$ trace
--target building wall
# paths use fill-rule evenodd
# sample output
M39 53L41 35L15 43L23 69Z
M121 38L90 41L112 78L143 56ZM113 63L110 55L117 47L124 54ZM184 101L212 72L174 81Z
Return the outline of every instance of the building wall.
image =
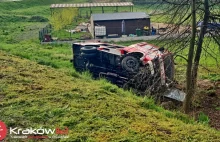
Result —
M148 26L150 29L150 20L149 18L146 18L142 19L138 19L125 20L124 19L125 23L125 34L127 35L132 34L136 34L136 30L137 28L142 29L145 27L143 26ZM122 22L123 20L113 20L115 21L94 21L94 26L98 25L102 26L106 26L106 31L107 35L112 34L118 34L120 37L123 33L122 32Z

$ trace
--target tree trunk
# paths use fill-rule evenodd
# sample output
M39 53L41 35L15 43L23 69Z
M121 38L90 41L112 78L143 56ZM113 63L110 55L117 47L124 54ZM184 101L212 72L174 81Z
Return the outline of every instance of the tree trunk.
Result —
M191 36L190 46L188 54L188 60L186 76L186 90L187 88L186 96L185 100L183 104L183 111L186 113L188 113L190 108L191 100L192 97L194 93L194 89L192 85L193 84L192 75L192 65L194 53L195 42L196 34L196 0L191 0L192 6L192 10L191 8L192 14L192 38Z
M209 19L209 14L210 16L209 9L209 0L204 0L204 8L205 12L202 25L201 30L199 36L198 42L197 44L197 48L194 60L193 73L193 85L195 85L194 88L196 88L197 80L198 68L201 55L202 50L202 46L204 38L204 36L207 30L207 26Z

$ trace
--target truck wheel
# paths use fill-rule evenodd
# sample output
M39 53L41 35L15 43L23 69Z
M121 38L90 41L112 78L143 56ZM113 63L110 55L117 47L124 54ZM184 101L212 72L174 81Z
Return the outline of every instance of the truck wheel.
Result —
M93 46L85 46L81 48L81 52L84 53L88 54L87 53L89 54L90 53L95 53L97 50L97 48Z
M91 53L87 54L85 53L81 53L81 56L85 58L91 58L96 56L96 53Z
M123 58L121 63L122 67L122 68L131 73L135 73L138 72L140 65L140 64L137 58L136 58L132 56L125 56L127 57Z

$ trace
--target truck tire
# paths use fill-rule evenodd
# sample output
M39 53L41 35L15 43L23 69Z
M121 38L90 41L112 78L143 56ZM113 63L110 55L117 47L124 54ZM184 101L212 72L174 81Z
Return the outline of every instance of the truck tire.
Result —
M127 56L123 58L121 63L123 70L124 68L127 72L132 73L137 73L139 70L140 64L137 58L136 58L132 56Z
M84 53L88 54L97 52L97 48L93 46L85 46L81 48L81 52Z
M81 53L81 56L84 58L88 58L86 59L91 58L92 58L96 56L96 53L88 53L90 54L86 53L88 54L84 53Z

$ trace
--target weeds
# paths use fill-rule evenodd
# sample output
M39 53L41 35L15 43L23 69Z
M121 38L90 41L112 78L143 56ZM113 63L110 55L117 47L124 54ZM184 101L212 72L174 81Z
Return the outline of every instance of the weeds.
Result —
M219 111L220 111L220 107L216 107L215 109Z
M208 125L210 121L209 117L205 114L202 112L200 112L198 116L198 122L203 124Z

